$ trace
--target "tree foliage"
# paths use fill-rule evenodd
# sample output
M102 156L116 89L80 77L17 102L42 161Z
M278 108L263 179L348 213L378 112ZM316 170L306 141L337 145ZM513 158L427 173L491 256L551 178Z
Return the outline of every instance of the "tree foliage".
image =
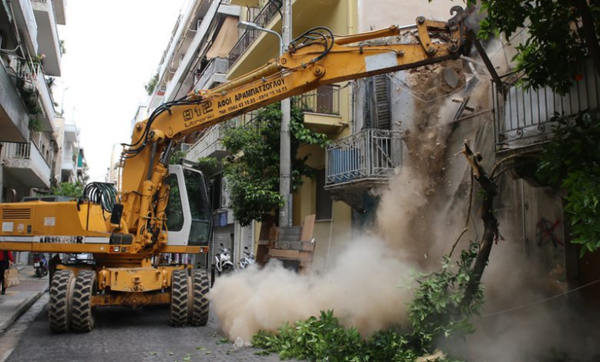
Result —
M262 331L253 337L252 344L256 347L264 349L265 353L278 353L282 359L306 359L310 361L414 361L420 356L433 353L437 343L453 338L461 338L474 331L469 319L479 314L483 301L483 294L480 285L475 296L467 296L470 281L473 276L472 266L477 255L478 243L473 243L469 249L462 252L461 256L454 266L449 256L445 256L442 268L436 272L418 275L418 287L415 294L415 299L409 306L409 315L410 329L403 331L398 327L379 331L364 339L355 328L347 329L341 326L333 311L322 312L319 318L311 317L306 320L297 322L293 325L285 324L275 333ZM446 356L440 356L436 361L457 361ZM398 308L404 307L399 303ZM468 299L469 303L463 303Z
M283 199L279 192L280 136L280 129L282 114L279 103L274 103L259 110L255 121L248 125L228 129L222 142L233 158L224 163L224 175L228 182L233 210L236 218L242 226L248 225L254 220L261 220L279 207L283 206ZM302 186L302 177L314 177L316 171L306 164L308 156L300 159L295 157L298 149L301 144L324 146L328 143L326 136L304 127L302 113L296 108L292 106L290 128L291 154L291 179L292 193Z
M79 181L74 182L76 183L64 182L60 183L59 185L51 188L51 195L58 196L74 197L75 198L83 196L84 185Z
M157 85L158 85L159 76L157 72L149 81L148 83L144 85L144 87L146 91L149 96L152 95L155 90Z
M174 165L179 163L181 159L185 158L186 152L179 149L177 150L175 150L171 155L169 159L169 164Z
M491 36L499 36L502 32L509 39L526 25L526 41L516 46L517 53L513 59L516 63L516 72L523 72L524 76L521 80L522 86L534 88L548 86L560 94L567 93L574 80L582 78L580 72L584 58L591 56L600 75L600 48L597 41L600 36L600 2L596 0L588 2L584 0L525 1L519 0L481 0L481 8L485 17L480 23L479 37L485 39ZM465 0L470 5L476 5L476 0Z
M600 181L598 177L600 173L600 124L595 114L589 113L583 113L572 119L557 119L558 125L555 130L555 136L553 140L544 145L537 173L540 179L556 187L562 188L566 193L564 197L566 203L564 209L568 216L571 226L572 242L581 245L580 255L598 250L600 246L600 211L598 207L600 200Z

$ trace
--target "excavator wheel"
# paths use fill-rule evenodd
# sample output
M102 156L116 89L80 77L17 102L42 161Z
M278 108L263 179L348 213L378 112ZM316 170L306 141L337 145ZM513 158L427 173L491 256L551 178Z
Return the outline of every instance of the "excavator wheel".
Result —
M73 272L70 270L59 270L54 273L49 290L49 306L48 317L51 331L54 333L68 332L70 325L70 317L71 301L73 286L75 280Z
M83 270L78 273L73 290L73 296L71 310L71 326L74 332L89 332L93 329L95 321L94 318L94 308L92 308L91 301L92 297L97 290L96 273L90 270Z
M208 323L209 309L209 302L207 296L209 289L209 278L206 270L197 269L193 270L192 281L193 290L189 297L193 298L192 304L193 308L190 317L190 324L194 326L204 326Z
M183 326L187 323L188 317L188 271L184 269L185 270L175 270L172 272L171 291L170 316L170 324L173 326Z

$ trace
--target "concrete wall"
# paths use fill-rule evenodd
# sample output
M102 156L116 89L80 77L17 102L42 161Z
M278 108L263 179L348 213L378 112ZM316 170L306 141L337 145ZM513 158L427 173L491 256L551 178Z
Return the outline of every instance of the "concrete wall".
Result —
M359 32L385 28L391 25L407 25L416 23L415 19L419 16L424 16L429 19L446 21L451 17L449 11L451 7L459 5L464 7L464 4L447 0L435 0L430 2L423 0L394 1L366 0L357 0L358 12L358 26Z

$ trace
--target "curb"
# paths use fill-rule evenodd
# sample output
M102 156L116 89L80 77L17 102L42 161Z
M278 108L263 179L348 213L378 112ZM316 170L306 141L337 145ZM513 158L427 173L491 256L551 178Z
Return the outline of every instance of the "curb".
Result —
M16 313L4 323L0 324L0 339L4 335L7 330L11 327L13 323L17 320L44 294L49 290L48 289L39 292L32 297L29 298L19 305L17 313Z

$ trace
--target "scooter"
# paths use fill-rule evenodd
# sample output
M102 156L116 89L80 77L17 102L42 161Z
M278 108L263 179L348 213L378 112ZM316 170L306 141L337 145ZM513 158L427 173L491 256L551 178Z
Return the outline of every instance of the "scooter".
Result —
M226 274L231 272L235 270L234 264L232 263L229 249L224 247L221 242L221 248L219 253L215 255L215 269L218 275Z
M239 265L240 269L245 269L249 267L255 263L256 259L254 254L250 252L248 246L244 246L244 252L246 256L240 259Z
M48 264L44 254L37 254L37 253L33 255L33 263L35 274L36 276L41 278L42 277L47 275L48 273Z

